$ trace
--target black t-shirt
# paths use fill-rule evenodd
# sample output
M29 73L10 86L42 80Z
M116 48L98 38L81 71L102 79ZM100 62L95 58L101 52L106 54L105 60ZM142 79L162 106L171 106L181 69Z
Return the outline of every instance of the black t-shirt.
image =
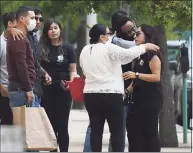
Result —
M71 45L67 44L61 44L63 45L55 46L51 45L49 48L48 59L48 61L43 60L41 64L42 64L42 66L48 73L52 78L52 84L60 85L61 80L70 80L70 72L69 65L72 63L76 63L76 54L74 49Z
M162 86L161 82L149 82L138 79L135 79L133 85L134 88L132 96L132 101L136 104L136 108L149 111L149 110L153 111L154 110L156 111L160 109L162 105L162 97L163 99L162 90ZM137 72L145 74L152 74L151 70L149 66L149 63L153 56L157 55L160 59L160 55L156 52L149 52L147 53L146 53L135 60L134 72Z

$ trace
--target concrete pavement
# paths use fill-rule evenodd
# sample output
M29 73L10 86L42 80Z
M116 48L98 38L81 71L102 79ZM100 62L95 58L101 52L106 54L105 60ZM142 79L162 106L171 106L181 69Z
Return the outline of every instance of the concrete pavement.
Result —
M86 110L71 110L69 122L69 127L70 141L69 152L82 152L83 150L84 143L86 132L87 127L89 123L88 115L87 114ZM191 132L189 129L188 134L188 142L187 144L183 144L183 130L181 126L176 125L177 129L178 136L179 146L178 148L162 148L161 151L164 152L190 152L192 151L191 146L192 142L191 141ZM110 136L108 126L106 122L105 124L103 138L103 152L107 152L108 151L109 137ZM126 144L125 152L127 152L127 148L128 144Z

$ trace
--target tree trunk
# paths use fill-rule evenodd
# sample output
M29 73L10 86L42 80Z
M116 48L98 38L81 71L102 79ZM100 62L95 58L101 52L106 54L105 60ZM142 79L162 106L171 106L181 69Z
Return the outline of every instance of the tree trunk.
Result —
M77 48L76 52L77 62L77 71L79 75L82 75L82 71L79 63L79 57L81 52L83 48L86 44L86 21L85 17L83 18L82 19L82 20L79 27L78 26L77 35Z
M159 131L161 142L161 146L164 147L178 147L178 140L176 130L175 110L175 108L173 100L173 94L172 85L170 79L171 77L169 72L168 61L168 56L166 39L165 30L163 26L161 25L157 25L156 28L158 32L160 39L160 50L163 52L164 56L164 69L163 74L161 80L162 80L163 88L163 107L160 114L159 127Z

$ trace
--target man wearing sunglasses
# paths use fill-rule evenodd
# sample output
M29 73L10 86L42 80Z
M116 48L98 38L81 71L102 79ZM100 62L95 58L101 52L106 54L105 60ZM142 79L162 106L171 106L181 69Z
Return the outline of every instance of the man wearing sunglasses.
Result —
M35 13L36 27L34 30L34 35L37 39L39 42L40 36L40 29L43 22L44 21L43 16L43 11L38 7L34 7L36 6L32 7Z

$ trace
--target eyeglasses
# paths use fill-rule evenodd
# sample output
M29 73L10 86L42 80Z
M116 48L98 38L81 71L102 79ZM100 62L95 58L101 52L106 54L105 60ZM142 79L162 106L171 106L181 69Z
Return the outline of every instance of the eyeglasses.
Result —
M138 36L142 33L139 31L138 31L136 32L136 36Z
M35 17L36 22L38 19L41 23L42 22L44 21L43 17Z
M135 25L127 32L128 34L128 36L132 36L135 35L137 29Z
M112 32L108 32L110 33L106 33L106 35L112 35Z

